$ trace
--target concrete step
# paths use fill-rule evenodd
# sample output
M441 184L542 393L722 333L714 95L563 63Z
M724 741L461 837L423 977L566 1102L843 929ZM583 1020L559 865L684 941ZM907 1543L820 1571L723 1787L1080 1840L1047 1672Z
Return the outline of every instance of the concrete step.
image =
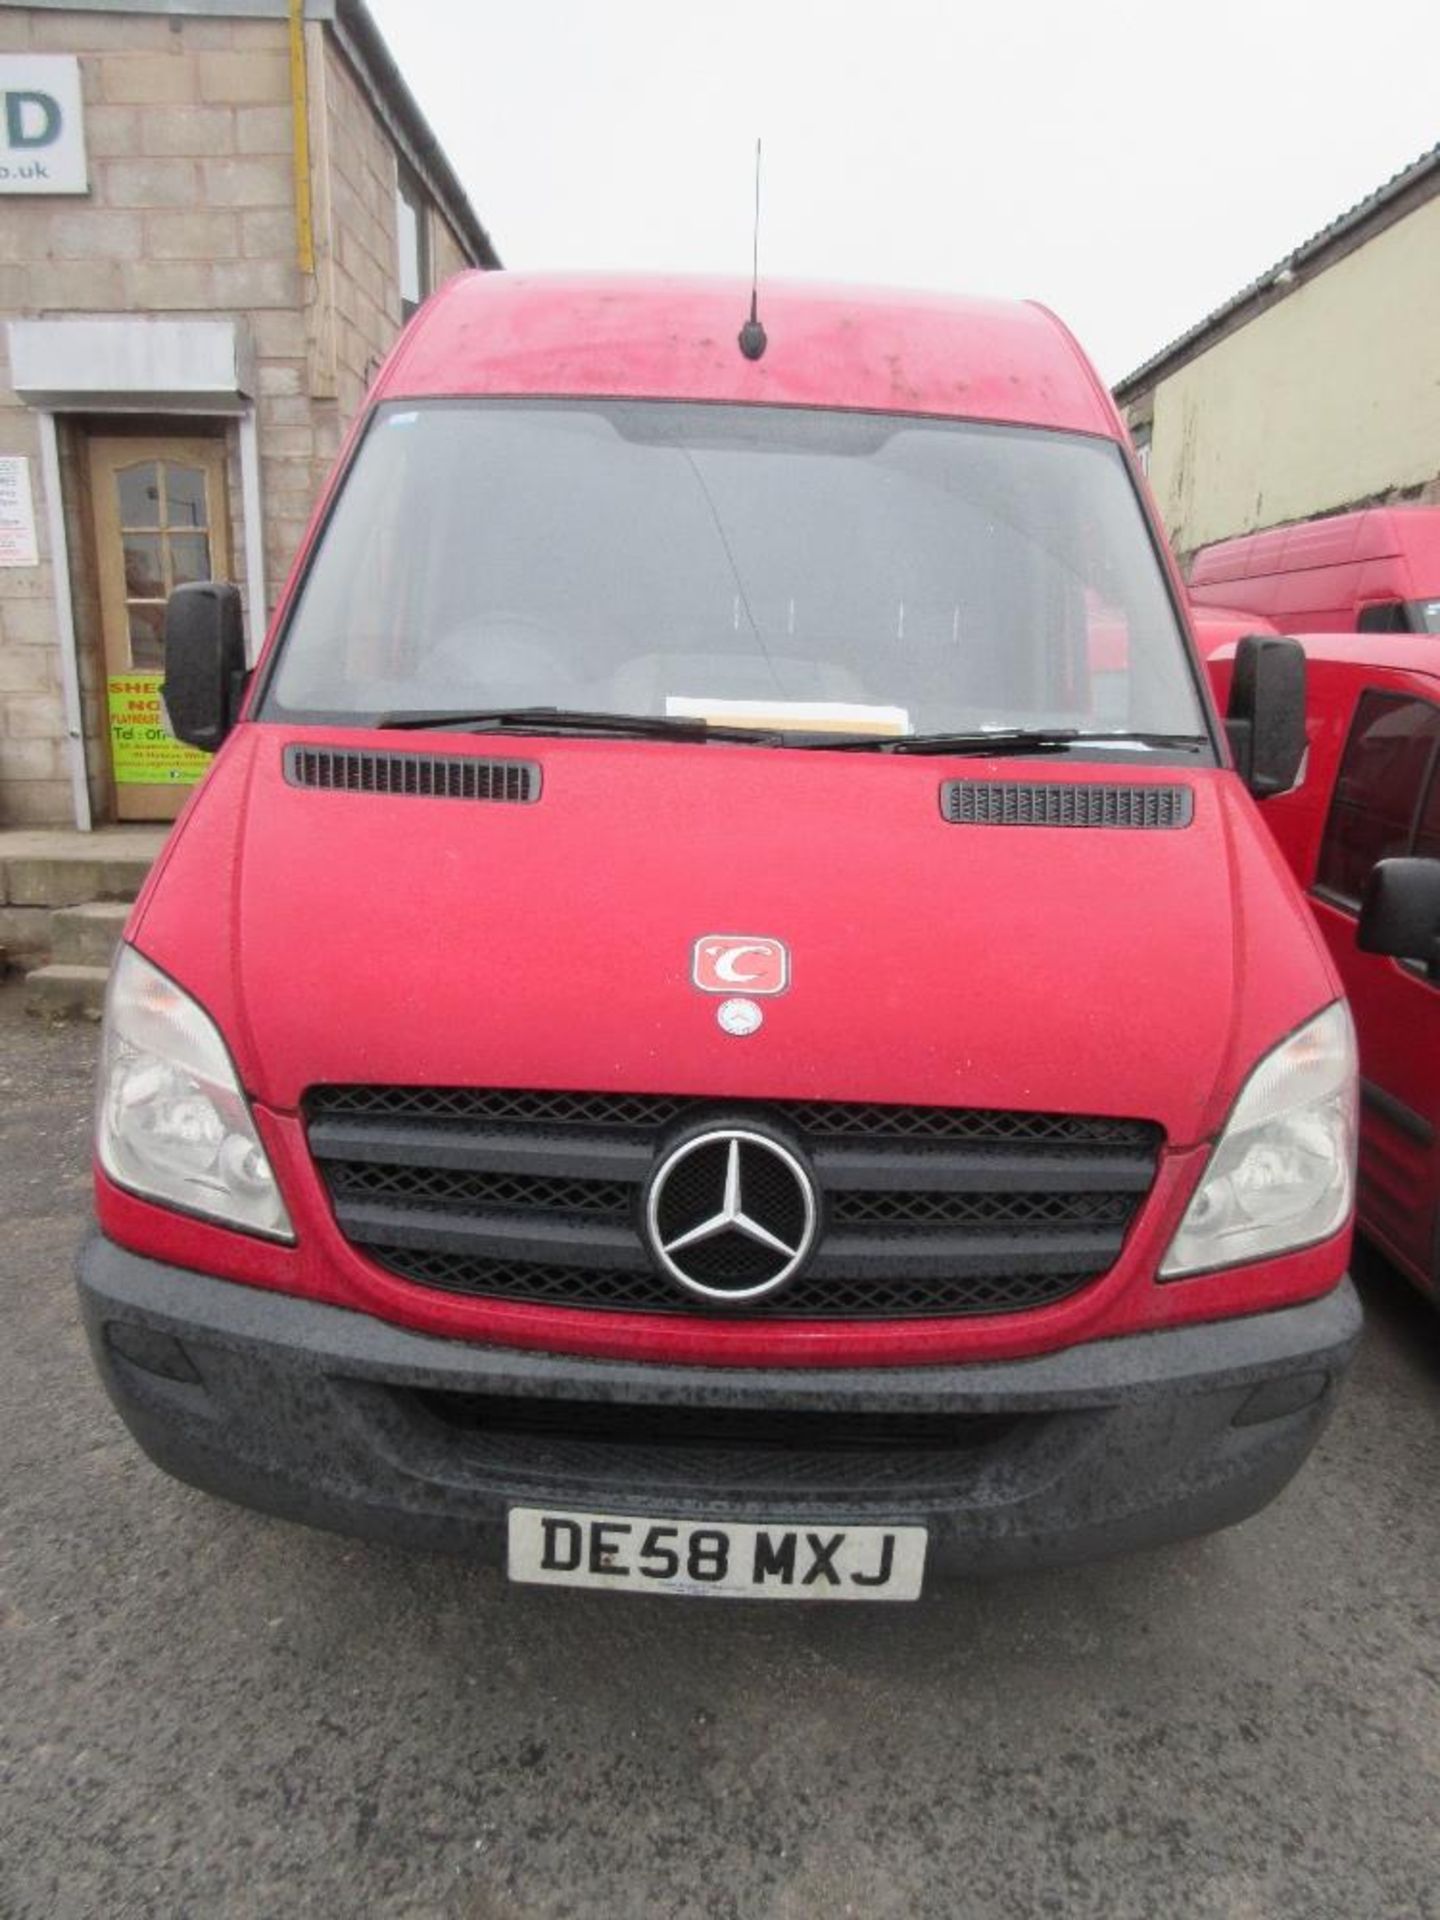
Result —
M102 1012L109 971L108 966L49 964L27 974L25 981L25 1002L27 1011L39 1015L62 1019L80 1016L99 1020Z
M130 911L129 901L95 901L57 909L51 914L51 941L49 951L52 962L68 965L108 967Z
M13 968L36 967L51 952L51 930L52 914L49 908L0 905L0 976L4 973L7 962Z
M90 902L134 899L163 845L168 828L106 828L90 834L59 830L11 830L0 833L0 905L18 908L61 908Z

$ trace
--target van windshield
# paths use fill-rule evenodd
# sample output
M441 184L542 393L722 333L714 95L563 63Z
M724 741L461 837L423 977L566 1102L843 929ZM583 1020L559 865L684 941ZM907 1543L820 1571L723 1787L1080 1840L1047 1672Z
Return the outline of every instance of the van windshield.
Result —
M603 714L693 716L772 728L908 733L1043 727L1209 737L1164 577L1118 447L1100 438L1030 429L816 410L616 401L390 403L377 411L344 483L288 624L261 718L362 724L402 710L456 711L546 706Z

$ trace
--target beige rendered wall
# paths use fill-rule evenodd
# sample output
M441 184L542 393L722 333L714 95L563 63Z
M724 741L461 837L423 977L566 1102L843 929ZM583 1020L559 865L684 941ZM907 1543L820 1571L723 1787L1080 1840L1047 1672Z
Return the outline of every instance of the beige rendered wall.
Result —
M1221 538L1307 517L1401 490L1440 486L1440 197L1436 197L1303 285L1164 381L1156 390L1150 477L1173 544L1182 555Z

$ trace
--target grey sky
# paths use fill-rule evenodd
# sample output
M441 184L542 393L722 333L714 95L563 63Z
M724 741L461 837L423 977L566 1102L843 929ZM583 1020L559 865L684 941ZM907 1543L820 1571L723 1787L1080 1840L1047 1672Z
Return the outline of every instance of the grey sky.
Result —
M371 8L508 266L747 271L753 137L766 142L761 264L764 273L1037 296L1061 312L1113 381L1440 137L1440 5L1434 0L1383 0L1362 9L1333 0L1222 0L1184 9L1169 0L1001 0L995 5L896 0L868 7L803 0L370 0Z

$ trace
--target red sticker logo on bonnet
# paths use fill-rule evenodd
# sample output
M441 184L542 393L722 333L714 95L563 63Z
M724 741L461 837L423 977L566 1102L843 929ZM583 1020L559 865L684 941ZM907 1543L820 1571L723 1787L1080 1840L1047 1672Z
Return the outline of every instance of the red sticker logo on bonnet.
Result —
M711 935L698 939L693 950L693 983L702 991L716 994L762 996L784 993L789 983L789 954L784 942L767 937Z

